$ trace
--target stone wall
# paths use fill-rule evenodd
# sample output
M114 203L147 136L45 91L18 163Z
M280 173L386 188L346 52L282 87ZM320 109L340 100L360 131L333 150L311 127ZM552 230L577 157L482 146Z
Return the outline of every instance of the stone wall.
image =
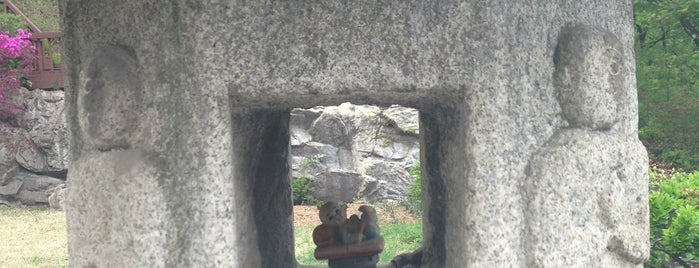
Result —
M320 200L350 202L357 198L362 198L368 201L389 200L399 200L407 198L407 189L413 185L413 179L408 172L419 160L419 127L417 110L396 105L384 108L373 106L345 103L338 106L320 107L309 109L295 109L291 111L290 129L293 178L304 177L314 179L314 184L311 190L313 195Z
M49 91L20 89L16 91L8 91L9 102L25 108L17 117L0 120L0 204L11 205L49 205L61 209L62 195L68 167L68 135L65 123L64 110L64 91Z

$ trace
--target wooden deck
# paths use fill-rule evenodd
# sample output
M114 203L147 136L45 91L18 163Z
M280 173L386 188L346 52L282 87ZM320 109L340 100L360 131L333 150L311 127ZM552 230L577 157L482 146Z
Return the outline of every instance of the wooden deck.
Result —
M27 78L32 84L32 89L38 89L63 88L63 65L61 45L62 32L43 32L35 25L9 0L0 0L0 4L4 12L17 15L24 19L29 29L27 29L32 35L30 40L36 48L35 52L36 60L32 73Z

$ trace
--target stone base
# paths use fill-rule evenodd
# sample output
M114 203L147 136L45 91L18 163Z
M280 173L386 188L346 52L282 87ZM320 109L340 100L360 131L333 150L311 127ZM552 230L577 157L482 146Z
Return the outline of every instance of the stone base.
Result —
M328 260L328 266L331 268L376 268L376 264L378 263L379 259L378 254L368 256L362 256L346 258L338 259L334 259Z

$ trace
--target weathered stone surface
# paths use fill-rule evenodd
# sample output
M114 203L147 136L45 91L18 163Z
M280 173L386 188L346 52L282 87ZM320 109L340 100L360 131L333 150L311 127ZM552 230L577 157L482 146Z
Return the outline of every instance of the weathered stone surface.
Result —
M126 134L137 131L139 122L137 109L141 105L138 101L142 99L140 81L137 77L136 60L130 51L116 46L108 46L99 48L87 67L85 90L80 91L82 104L80 105L82 114L81 127L94 146L101 149L128 148L133 142L131 135Z
M22 104L24 108L17 118L17 124L0 123L0 187L12 186L4 190L15 189L13 194L7 194L3 197L7 204L16 205L26 205L47 204L47 196L42 192L58 183L63 183L67 171L68 159L68 139L64 113L64 93L60 91L49 91L20 89L14 97L14 102ZM18 189L14 188L19 184L23 185Z
M64 181L56 178L23 172L15 172L9 179L9 183L3 186L0 186L0 194L4 200L14 202L13 205L31 205L48 204L48 195L45 191L55 188L56 186L64 184Z
M329 144L321 143L312 141L298 146L292 146L292 154L301 159L294 167L296 169L302 171L308 168L308 166L314 163L320 163L327 169L344 169L351 170L355 168L354 160L352 156L351 147L349 146L344 146L336 147ZM311 173L309 175L315 175L317 174Z
M15 199L16 198L10 198L0 195L0 205L4 205L6 206L13 207L21 205L18 200L17 202Z
M13 177L23 182L22 191L28 190L29 191L41 191L43 192L47 190L55 187L61 184L65 183L65 181L57 178L46 176L37 175L28 173L19 173Z
M32 205L47 204L48 202L48 197L44 191L37 191L23 190L18 193L17 193L15 197L18 202L24 205Z
M17 165L15 158L16 153L17 149L17 144L21 138L20 133L21 133L19 128L11 127L7 125L0 123L0 166L4 166L6 168L0 170L8 170L13 167Z
M363 196L367 201L390 200L403 200L407 195L407 191L412 185L412 177L404 168L387 162L377 161L374 162L370 161L365 164L365 174L373 179L369 180L373 182L367 185L363 192Z
M418 135L419 133L419 125L418 110L404 107L396 105L392 105L392 106L382 112L385 117L393 122L400 131L407 133Z
M19 173L13 178L22 181L22 187L15 197L22 205L37 205L41 204L46 205L49 203L47 191L65 183L65 181L63 180L47 176L38 175L27 173Z
M20 180L12 180L7 183L7 184L0 186L0 195L9 196L13 196L18 193L22 185L22 181Z
M90 176L92 179L70 184L67 188L65 204L67 216L78 222L68 225L68 232L77 235L94 233L99 235L85 236L81 239L72 241L71 246L76 251L70 256L79 262L108 263L123 267L154 267L147 264L161 264L167 253L164 247L167 233L163 231L167 224L166 215L171 212L164 198L162 189L158 187L157 166L145 159L139 151L117 151L106 153L94 153L79 161L72 162L71 171ZM100 202L88 203L80 202L86 198L94 199L96 195L108 197ZM98 244L105 250L95 251L87 255L82 254L86 251L85 247L91 247ZM125 258L112 258L116 254ZM111 228L101 228L106 225L111 225Z
M322 201L330 201L351 202L358 194L363 183L363 179L361 174L347 171L337 170L332 170L329 172L321 173L316 177L315 182L311 188L311 194Z
M291 165L299 168L292 170L292 178L306 178L313 179L319 174L326 172L330 169L326 166L319 160L325 157L321 155L311 155L310 157L306 157L298 156L292 157Z
M628 73L624 58L623 46L613 34L596 27L578 25L565 28L561 35L556 51L556 70L554 74L554 84L559 93L560 103L569 127L557 131L542 149L532 157L529 167L530 176L525 184L525 196L530 250L527 254L527 265L537 267L587 267L591 266L614 267L638 267L647 259L650 250L647 239L649 225L648 218L648 195L646 181L642 179L647 173L647 154L637 138L615 128L621 118L623 106L620 102L627 93L623 82Z
M412 179L406 171L418 162L419 154L419 144L417 132L418 121L417 110L396 105L386 108L364 105L354 105L350 103L344 103L338 106L316 107L308 110L302 109L294 109L291 116L290 129L292 152L293 177L308 177L316 180L327 179L338 181L334 176L359 178L351 174L359 173L363 175L361 184L364 189L357 193L358 197L373 201L386 200L401 200L407 197L405 189L412 183ZM374 165L381 161L390 163L387 167L401 167L398 169L388 168L386 172L393 172L391 176L384 174L377 176L367 174L375 169ZM316 185L316 193L330 192L335 193L336 189L323 189L322 186L331 186L335 184L320 181ZM350 182L349 186L354 186L355 182ZM303 139L293 137L308 137ZM329 197L324 194L323 198Z
M633 65L633 22L631 1L611 0L513 1L292 1L198 2L194 1L61 1L67 81L67 115L71 136L71 170L67 180L70 265L82 267L294 267L289 180L289 112L292 108L351 103L414 107L420 110L424 203L422 267L566 267L641 267L648 231L635 231L638 221L614 224L630 214L647 214L645 194L635 186L647 178L640 168L645 161L637 142L637 111ZM618 37L624 56L619 63L630 71L619 74L619 120L587 123L585 110L570 109L555 73L560 64L555 52L560 35L579 23L592 25ZM624 176L616 176L602 159L585 162L590 165L565 168L536 164L562 151L562 165L581 160L594 144L584 143L578 153L551 141L569 129L614 136L598 154L626 153L635 155L620 159ZM578 172L582 181L591 181L588 169L601 171L599 185L622 187L626 193L595 191L579 203L570 198L558 206L537 202L557 193L567 196L589 188L590 184L548 184L555 169ZM599 240L574 236L581 228L566 230L558 241L572 241L558 250L555 234L537 233L537 217L552 217L557 213L575 214L574 222L585 222L592 234L603 234ZM590 55L592 83L580 90L591 91L607 77L596 64L609 64ZM343 118L324 114L332 134L350 133L354 127ZM621 196L635 197L631 211L611 212ZM140 161L117 164L119 150L138 151ZM376 142L351 148L366 155L374 154ZM333 138L322 143L338 146L351 140ZM560 218L552 218L552 230L569 223ZM605 91L592 94L589 100L606 100ZM592 200L614 200L610 206L593 204ZM560 256L576 248L576 254L564 261ZM607 111L589 118L607 118ZM537 182L543 187L539 192L531 190ZM570 73L573 82L583 74ZM314 137L322 131L308 131ZM602 214L586 214L594 209Z
M308 133L306 129L292 128L291 131L293 133L290 138L290 142L292 146L298 146L308 142L312 141L312 136Z
M15 159L18 164L24 168L32 172L40 174L45 174L48 170L46 159L46 155L42 152L38 145L31 141L32 140L25 134L19 137L16 144L16 152Z
M17 128L12 127L0 123L0 185L3 185L9 182L10 177L15 171L19 169L19 165L15 160L17 149L17 145L21 136L21 131Z
M0 171L12 169L18 166L35 173L65 178L67 170L68 160L68 136L65 124L63 91L45 91L39 90L29 91L25 89L21 89L14 102L21 103L25 108L17 117L18 124L0 124L0 132L2 136L0 140Z
M348 147L351 140L348 139L349 129L342 118L330 113L323 113L314 123L309 131L313 138L319 142L337 146L344 146Z
M65 188L65 184L61 184L57 186L46 191L46 195L48 196L49 207L55 209L63 211L65 208L64 202L66 189Z
M68 166L68 137L64 113L64 91L51 91L35 90L26 96L25 105L25 110L22 115L23 122L22 127L26 132L29 140L33 143L39 154L34 154L34 160L27 159L33 154L26 154L21 156L28 169L38 173L60 176L65 176Z

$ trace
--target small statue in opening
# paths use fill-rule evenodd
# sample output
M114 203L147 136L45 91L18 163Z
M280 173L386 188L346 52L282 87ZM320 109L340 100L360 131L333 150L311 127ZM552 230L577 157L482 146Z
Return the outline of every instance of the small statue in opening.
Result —
M313 240L317 247L314 254L315 258L320 260L328 258L330 267L360 267L365 268L374 267L378 261L378 253L382 252L384 247L384 240L380 233L376 212L373 207L366 205L361 206L358 210L361 212L361 216L354 214L347 218L346 208L335 202L327 202L320 209L319 216L322 224L316 227L313 232Z

